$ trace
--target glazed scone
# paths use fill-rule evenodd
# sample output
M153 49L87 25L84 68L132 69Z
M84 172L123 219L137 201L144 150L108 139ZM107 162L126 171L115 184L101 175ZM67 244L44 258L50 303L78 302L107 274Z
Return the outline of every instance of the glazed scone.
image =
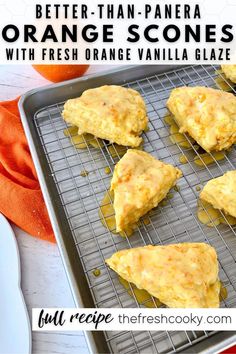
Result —
M216 209L222 210L227 214L232 215L230 216L236 217L236 170L226 172L223 176L211 180L207 182L200 194L200 199L201 199L209 203Z
M236 65L221 65L221 68L226 77L226 78L230 79L233 83L236 83Z
M126 146L135 147L139 146L142 141L141 135L142 131L146 129L148 125L148 121L145 103L143 99L139 93L133 89L112 85L107 85L96 88L87 90L78 98L68 100L65 104L62 114L65 121L78 127L78 134L89 133L99 138L108 140L117 144Z
M105 261L116 273L129 282L133 283L140 289L144 289L169 307L174 308L215 308L219 307L220 282L218 278L218 268L217 255L214 248L204 243L181 243L164 246L147 246L119 251Z
M124 231L136 224L140 217L147 213L148 211L157 206L160 201L165 197L170 189L175 185L177 180L182 174L180 170L169 164L166 164L156 159L148 153L130 148L117 164L115 167L111 183L111 191L114 191L114 205L116 224L116 231L119 232Z
M205 87L181 87L173 90L167 103L168 108L172 112L179 127L179 133L188 133L202 148L208 152L213 151L218 151L229 148L233 144L236 142L236 97L231 93L226 92Z

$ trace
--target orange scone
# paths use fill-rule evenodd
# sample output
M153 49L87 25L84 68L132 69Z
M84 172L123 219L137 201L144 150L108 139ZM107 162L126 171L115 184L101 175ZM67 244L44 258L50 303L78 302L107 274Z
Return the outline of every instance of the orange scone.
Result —
M208 152L213 151L218 151L229 148L229 147L236 142L236 97L231 93L226 92L205 87L181 87L173 90L167 102L168 109L172 112L179 127L179 133L188 133L202 148Z
M106 263L125 280L134 284L140 289L144 289L163 303L169 307L174 308L219 308L220 282L218 278L218 268L217 255L214 248L204 243L180 243L163 246L148 246L118 251L105 261Z
M206 183L200 195L200 199L201 199L209 203L216 209L223 210L226 214L236 217L236 170L231 171L227 171L224 175L217 178L212 179Z
M136 224L140 217L147 213L148 211L157 206L160 201L165 198L168 192L176 183L182 174L180 170L169 164L166 164L158 160L148 153L130 148L117 164L115 168L111 183L111 191L114 191L114 206L117 232L125 231Z
M89 133L99 138L107 140L121 145L135 147L139 146L142 141L141 134L147 127L148 121L145 103L143 99L139 93L133 89L112 85L107 85L96 88L87 90L78 98L68 100L65 104L62 114L65 121L78 127L78 134Z

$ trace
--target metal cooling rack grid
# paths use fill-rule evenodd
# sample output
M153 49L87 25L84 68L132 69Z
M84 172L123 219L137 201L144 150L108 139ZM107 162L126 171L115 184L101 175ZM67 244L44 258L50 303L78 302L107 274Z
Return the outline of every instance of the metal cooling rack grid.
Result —
M214 160L212 165L197 166L193 160L196 155L201 159L199 153L191 143L191 148L187 149L172 143L169 137L169 128L163 119L167 113L166 102L173 87L187 85L192 86L201 85L218 88L216 78L222 75L216 72L217 68L212 66L191 66L129 83L125 85L139 91L144 98L147 106L150 130L144 133L144 150L151 153L158 158L179 167L183 173L183 177L178 183L180 188L168 202L166 206L158 206L148 217L148 225L143 219L139 228L132 237L123 238L108 231L102 224L98 214L98 210L104 195L109 189L111 175L105 175L104 168L108 165L113 172L114 166L120 159L119 153L113 144L113 148L116 153L112 156L109 151L107 143L103 148L96 149L90 146L89 141L84 141L86 148L78 150L71 143L70 139L64 136L63 130L67 127L61 117L61 113L64 103L47 107L39 111L34 117L34 121L64 209L67 217L80 259L96 306L101 307L134 307L144 305L139 304L130 284L131 297L119 282L116 274L108 269L103 261L116 251L124 248L142 246L146 244L166 244L180 242L207 242L215 247L218 254L220 266L220 278L226 286L228 291L228 296L221 306L236 307L236 273L234 269L236 249L236 226L221 225L210 228L201 224L196 217L196 207L198 195L196 185L203 185L210 179L218 176L228 170L235 169L236 163L236 150L232 149L222 162ZM212 334L205 332L164 332L105 332L106 339L111 349L116 353L170 353L182 350ZM188 157L188 163L183 165L179 161L179 157L182 153ZM102 271L100 277L95 277L92 272L94 268L98 268ZM88 176L84 177L80 175L82 170L89 171ZM223 75L221 80L226 81Z

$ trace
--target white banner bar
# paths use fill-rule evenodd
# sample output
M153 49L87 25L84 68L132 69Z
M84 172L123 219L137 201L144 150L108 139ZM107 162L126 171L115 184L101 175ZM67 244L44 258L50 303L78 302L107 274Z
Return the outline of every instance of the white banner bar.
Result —
M184 309L154 308L156 309L144 308L140 309L136 308L117 308L111 309L103 308L99 309L89 308L84 309L72 308L34 308L32 311L32 327L33 331L98 331L117 331L121 330L123 331L130 330L135 331L146 330L151 331L174 330L208 330L223 331L236 330L236 308L228 309Z

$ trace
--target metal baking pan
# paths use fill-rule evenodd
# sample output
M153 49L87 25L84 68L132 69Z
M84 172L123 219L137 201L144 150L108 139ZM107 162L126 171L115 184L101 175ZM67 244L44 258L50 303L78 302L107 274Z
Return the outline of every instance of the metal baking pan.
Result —
M165 244L184 241L207 242L214 246L218 253L220 268L220 277L228 291L228 297L222 303L222 307L236 307L236 227L222 224L211 228L201 224L196 217L196 208L198 196L196 185L202 185L208 180L236 167L236 151L233 147L224 160L214 162L210 165L197 166L193 161L194 155L192 149L184 149L170 140L169 128L164 119L167 113L166 102L171 90L175 87L185 85L195 86L200 85L221 88L226 79L220 74L215 66L135 66L65 82L34 90L29 92L21 98L19 106L23 124L44 196L76 305L80 307L131 307L142 306L135 297L131 297L119 282L116 275L105 266L104 260L119 249L141 246L145 244ZM112 233L103 226L98 215L99 206L105 193L109 188L111 176L104 173L104 168L108 165L112 171L119 158L118 154L111 154L107 144L97 149L91 146L85 140L85 149L78 150L62 132L67 127L60 114L66 99L79 96L84 90L104 84L118 84L138 90L146 101L151 130L144 133L144 150L165 161L180 167L183 172L183 177L179 183L179 190L167 204L156 208L150 217L149 223L142 223L133 236L129 238L123 238ZM164 331L160 332L94 332L86 334L90 348L92 353L172 353L176 352L197 353L203 352L214 353L236 341L236 332L196 332ZM179 161L179 156L184 153L188 158L188 163L183 165ZM102 274L96 278L92 271L98 267ZM89 172L85 177L80 176L83 169ZM230 90L235 91L231 83Z

